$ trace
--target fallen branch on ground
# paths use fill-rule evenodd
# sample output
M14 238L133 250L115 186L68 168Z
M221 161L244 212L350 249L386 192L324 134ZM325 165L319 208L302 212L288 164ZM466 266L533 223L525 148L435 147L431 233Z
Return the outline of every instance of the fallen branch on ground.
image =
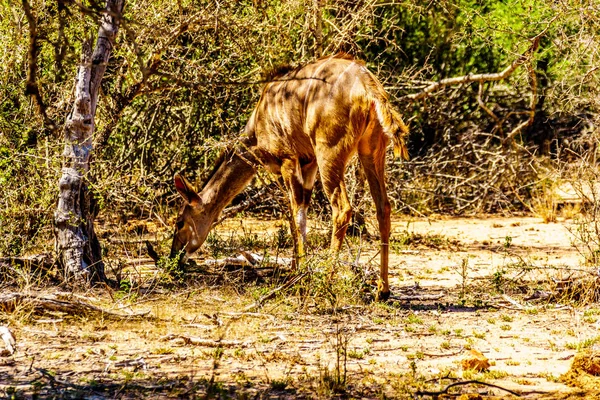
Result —
M149 312L134 314L122 314L114 313L78 300L74 300L68 301L55 299L20 293L10 293L0 295L0 310L7 312L13 312L18 306L25 305L33 306L35 312L48 311L61 312L72 315L91 314L89 313L98 314L118 318L138 318L148 315Z
M445 291L440 293L431 295L394 295L390 296L390 300L401 301L418 301L433 300L437 300L445 296L446 295Z
M85 385L72 383L55 377L53 373L43 368L34 368L41 376L49 381L53 387L58 389L66 387L82 391L90 392L96 392L101 393L110 390L118 390L118 393L122 393L124 389L125 389L134 393L139 393L151 391L155 393L162 390L170 390L181 382L172 382L164 384L148 385L143 385L133 382L128 382L125 388L123 384L122 382L110 383L105 383L94 381L93 384L89 384ZM34 382L38 380L38 377Z
M193 337L175 334L169 334L159 339L162 341L167 341L179 339L183 341L186 344L209 347L246 347L251 343L234 340L218 340L206 339L197 337Z
M244 266L251 267L263 264L276 267L289 267L292 262L292 258L276 257L266 257L253 253L245 251L243 251L236 257L228 257L221 259L209 259L204 261L204 264L214 267L235 266Z
M113 367L121 368L126 367L132 367L136 370L140 369L147 370L148 366L143 357L141 356L134 359L117 362L108 361L103 373L106 373Z
M450 353L441 354L427 353L423 353L424 356L436 358L439 357L450 357L455 356L460 354L464 351L464 347L462 345L457 351Z
M456 382L449 385L444 389L440 391L417 391L414 396L431 396L436 399L440 395L448 393L449 389L456 386L461 386L473 384L478 384L494 388L500 389L520 398L522 396L518 393L513 391L494 384L484 382L475 380Z
M14 266L34 268L39 268L47 270L54 266L54 259L50 254L44 253L42 254L34 255L30 256L14 257L0 257L0 268L13 268Z
M247 312L251 311L251 310L259 308L264 302L274 297L279 292L293 286L304 278L308 274L305 272L299 275L298 275L284 284L274 289L259 299L253 304L245 308L244 311Z

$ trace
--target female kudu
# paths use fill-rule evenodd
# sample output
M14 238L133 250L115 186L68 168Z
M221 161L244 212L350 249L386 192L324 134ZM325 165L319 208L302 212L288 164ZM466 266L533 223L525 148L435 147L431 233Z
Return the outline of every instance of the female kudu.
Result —
M262 95L243 132L243 136L238 146L225 152L220 158L212 175L198 194L183 176L175 174L175 187L186 202L178 218L170 257L175 257L184 249L187 256L197 250L205 240L212 225L226 205L248 185L259 164L271 172L282 175L288 192L293 216L292 228L297 260L303 260L306 237L306 214L318 169L327 196L331 202L333 224L331 249L336 252L340 250L352 213L344 181L344 174L348 162L357 151L365 172L376 208L381 240L380 281L378 298L384 300L389 297L388 264L390 225L390 208L385 185L385 154L389 139L393 139L395 154L408 158L404 140L409 131L400 116L390 105L383 87L362 63L346 55L335 55L320 60L277 77L263 88Z

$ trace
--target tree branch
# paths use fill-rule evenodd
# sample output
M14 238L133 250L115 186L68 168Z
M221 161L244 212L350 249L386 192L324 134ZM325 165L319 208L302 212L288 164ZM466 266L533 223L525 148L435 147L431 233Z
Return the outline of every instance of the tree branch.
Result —
M48 115L46 106L44 103L36 77L37 71L37 62L39 51L37 21L33 14L28 0L22 0L23 7L29 27L28 67L27 73L26 94L30 95L34 101L38 112L42 118L45 127L53 134L55 134L57 130L57 125Z
M477 82L481 82L498 81L503 80L510 76L519 66L530 60L532 54L538 49L540 36L538 34L533 40L532 45L518 58L505 69L496 73L472 74L456 77L443 79L428 86L420 92L404 96L404 98L411 100L419 100L427 97L432 93L444 87L448 86L466 84Z
M536 75L535 70L531 64L529 64L528 68L530 76L531 95L530 102L529 113L529 118L525 121L524 121L516 127L504 138L503 142L504 144L511 140L525 128L532 125L534 121L535 115L535 110L537 103L537 79Z

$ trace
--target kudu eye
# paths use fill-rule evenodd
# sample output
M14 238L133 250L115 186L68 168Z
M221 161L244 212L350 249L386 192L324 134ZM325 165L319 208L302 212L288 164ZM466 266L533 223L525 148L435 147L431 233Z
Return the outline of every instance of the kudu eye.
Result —
M176 226L177 230L181 230L184 227L185 223L183 220L176 222Z

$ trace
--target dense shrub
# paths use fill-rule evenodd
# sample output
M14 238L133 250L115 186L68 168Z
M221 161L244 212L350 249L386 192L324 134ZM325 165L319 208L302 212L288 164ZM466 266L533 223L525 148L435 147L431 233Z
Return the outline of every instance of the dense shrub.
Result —
M128 1L117 44L106 73L96 120L96 151L90 179L103 215L150 217L167 215L175 197L169 183L174 172L184 170L196 182L202 181L217 154L237 137L260 93L262 78L278 64L307 62L320 54L347 51L364 60L383 82L411 127L410 163L396 164L390 178L390 190L397 208L406 212L442 212L465 213L520 210L539 177L562 161L563 147L586 152L597 133L600 11L594 2L510 1L453 0L424 3L410 0L401 2L355 1L323 2L322 9L316 10L313 2L296 0L283 2ZM73 81L83 39L95 35L101 3L31 2L32 15L28 20L21 2L8 1L0 6L0 133L0 255L20 253L49 242L62 145L61 126L71 106ZM419 91L430 82L451 76L501 71L530 46L532 37L542 33L541 41L531 64L536 73L537 97L535 124L521 131L510 144L502 142L505 135L527 118L531 83L527 68L519 68L505 81L483 84L482 101L502 122L495 121L478 103L478 84L448 87L421 101L409 101L405 96ZM31 61L43 103L41 111L27 92ZM36 43L30 42L33 25Z

